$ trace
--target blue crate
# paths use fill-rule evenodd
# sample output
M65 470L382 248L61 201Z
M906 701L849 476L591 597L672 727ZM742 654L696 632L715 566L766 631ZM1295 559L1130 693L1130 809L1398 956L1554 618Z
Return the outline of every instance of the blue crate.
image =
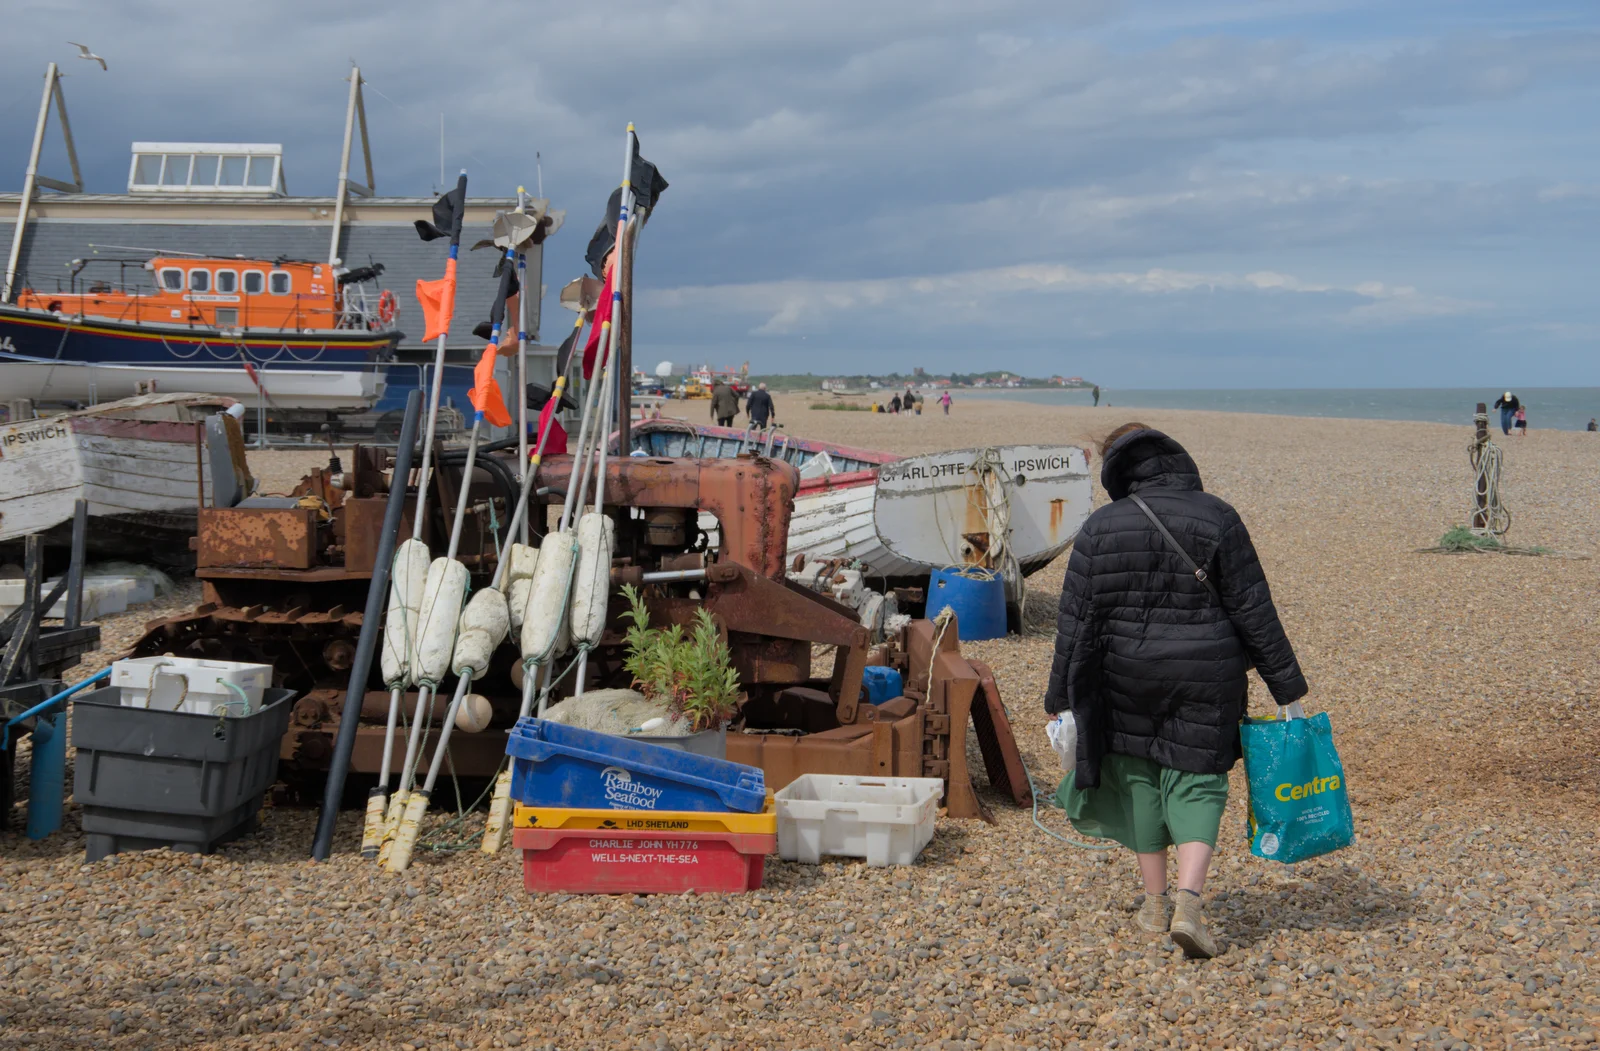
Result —
M630 739L526 717L520 720L509 735L506 752L513 759L511 797L524 806L627 810L702 811L759 813L766 803L766 789L762 769Z
M867 666L863 671L863 685L869 702L874 705L879 705L903 695L903 684L901 672L891 667Z

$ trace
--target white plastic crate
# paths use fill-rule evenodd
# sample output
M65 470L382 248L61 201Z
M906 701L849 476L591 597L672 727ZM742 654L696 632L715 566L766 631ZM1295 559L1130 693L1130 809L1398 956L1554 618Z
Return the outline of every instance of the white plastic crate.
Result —
M164 656L126 659L114 662L110 685L121 689L120 702L121 706L209 715L222 711L226 716L235 717L252 713L261 707L263 693L271 684L271 665Z
M862 857L870 866L911 865L934 835L938 803L944 791L941 778L891 778L806 774L775 793L780 858L814 864L824 855Z

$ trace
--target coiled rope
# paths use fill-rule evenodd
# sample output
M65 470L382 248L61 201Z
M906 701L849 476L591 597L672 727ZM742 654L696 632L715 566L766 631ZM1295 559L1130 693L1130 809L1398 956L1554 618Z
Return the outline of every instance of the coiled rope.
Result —
M1475 473L1474 503L1470 512L1471 531L1474 535L1488 537L1502 537L1510 530L1512 515L1501 503L1500 486L1503 452L1488 436L1486 413L1476 413L1474 420L1483 438L1475 436L1468 446L1469 460Z
M996 566L1004 580L1016 585L1019 613L1019 630L1026 626L1026 589L1020 565L1011 542L1011 509L1008 484L1011 480L998 449L991 447L983 450L971 469L977 474L984 500L983 513L990 540L989 557L992 565Z

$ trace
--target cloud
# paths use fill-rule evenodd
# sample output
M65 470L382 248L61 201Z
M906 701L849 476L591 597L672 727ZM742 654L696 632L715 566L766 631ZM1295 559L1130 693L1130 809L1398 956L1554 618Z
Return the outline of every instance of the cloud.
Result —
M362 62L380 193L427 193L439 178L439 114L445 114L445 169L470 168L474 192L505 194L535 182L534 151L541 153L546 191L572 222L548 247L546 273L553 289L581 268L582 243L619 176L623 126L631 119L672 185L642 244L638 285L660 317L641 312L639 337L736 348L752 337L775 349L823 324L874 334L860 352L896 353L908 331L926 348L958 352L973 326L1004 327L1019 348L1050 346L1057 334L1140 332L1178 344L1203 329L1279 350L1318 326L1414 336L1420 326L1492 318L1450 334L1487 348L1534 352L1557 335L1508 327L1553 318L1575 327L1600 321L1582 274L1600 195L1589 123L1600 93L1600 32L1593 12L1540 5L1381 5L1328 0L1292 5L1254 0L995 0L822 0L785 6L729 0L622 0L601 5L520 5L458 0L444 19L419 0L366 8L293 0L258 6L61 0L11 11L0 44L0 156L25 157L44 60L63 61L74 128L91 190L121 190L130 139L283 141L292 192L332 192L350 57ZM109 74L71 59L70 36L108 57ZM697 330L675 304L691 297L708 321ZM1239 368L1253 353L1231 346L1222 367ZM20 186L20 162L0 182Z
M858 315L889 310L919 331L951 324L979 324L1014 306L1018 299L1032 300L1032 308L1073 309L1072 299L1086 297L1188 296L1239 293L1268 297L1290 295L1323 298L1334 305L1331 315L1351 325L1461 314L1485 305L1425 294L1412 287L1368 281L1349 286L1307 280L1267 270L1242 274L1193 272L1160 268L1143 271L1090 271L1063 264L1030 264L963 272L855 281L793 280L651 290L641 296L642 307L759 318L748 335L778 337L836 329ZM1317 324L1328 316L1319 311Z

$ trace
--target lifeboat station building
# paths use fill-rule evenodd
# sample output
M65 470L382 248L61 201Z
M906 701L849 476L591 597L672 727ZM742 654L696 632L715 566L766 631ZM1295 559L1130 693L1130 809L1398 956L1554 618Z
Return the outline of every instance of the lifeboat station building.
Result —
M82 292L89 282L141 282L151 290L162 277L141 265L153 257L185 256L327 263L332 272L382 265L377 284L393 295L394 327L403 332L378 412L393 412L403 406L407 392L429 379L436 346L423 343L423 315L415 296L418 279L438 279L446 263L444 241L423 242L413 223L432 218L433 197L386 197L377 195L366 134L358 70L353 70L342 169L334 196L294 196L289 193L281 144L133 142L125 193L84 193L69 129L62 118L73 182L36 175L48 108L61 102L56 77L47 86L23 193L0 193L0 246L10 246L2 301L15 302L19 290ZM445 390L458 409L467 410L464 394L484 342L472 334L473 325L488 319L495 289L491 274L500 253L492 248L470 252L471 245L490 238L496 214L517 209L518 197L476 197L470 190L463 228L456 310L448 339ZM538 345L540 297L535 294L528 303L528 382L551 386L556 348ZM527 252L527 285L543 289L542 246L533 244ZM547 200L524 198L521 207L538 217L550 213ZM350 176L352 153L365 162L365 183ZM501 376L502 391L515 391L514 376ZM353 150L353 129L359 125L359 151ZM554 213L551 231L559 229L562 213Z

